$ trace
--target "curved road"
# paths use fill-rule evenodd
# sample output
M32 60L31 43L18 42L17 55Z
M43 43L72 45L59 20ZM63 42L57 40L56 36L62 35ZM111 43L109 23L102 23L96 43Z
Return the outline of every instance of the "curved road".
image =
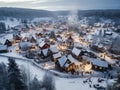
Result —
M98 74L86 75L88 76L75 75L65 74L55 71L47 70L40 66L40 65L29 59L20 58L11 56L1 55L0 56L0 57L4 57L9 58L9 57L15 59L16 60L20 60L24 62L25 61L29 62L27 63L31 63L31 64L39 69L44 71L52 75L62 78L83 78L92 76L93 77L101 77L103 75Z

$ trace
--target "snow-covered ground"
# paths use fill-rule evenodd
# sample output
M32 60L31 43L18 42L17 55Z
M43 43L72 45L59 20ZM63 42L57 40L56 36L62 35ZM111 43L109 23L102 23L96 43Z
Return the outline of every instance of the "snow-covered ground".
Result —
M4 22L6 24L6 28L8 28L8 26L11 27L13 27L21 24L20 21L16 20L18 19L12 18L14 20L10 20L8 17L6 20L1 20L0 22Z
M57 78L56 80L56 84L57 90L62 90L60 89L67 90L95 90L97 89L93 88L93 85L90 89L89 84L90 83L84 83L82 82L88 78L83 78L69 79ZM93 78L91 79L93 83L92 84L92 85L97 84L97 79L99 78ZM106 82L104 82L102 83L100 84L106 86Z
M92 85L91 89L89 86L90 82L84 83L82 82L84 81L88 78L62 78L54 76L53 76L55 81L56 87L57 90L62 90L60 89L67 90L95 90L97 89L93 88L93 85L98 83L98 81L97 83L98 78L91 78L92 82L91 85ZM17 64L21 66L19 67L23 69L25 66L26 71L28 72L31 77L31 79L35 77L36 76L39 80L43 80L42 79L46 71L42 70L31 63L26 61L20 60L16 60ZM8 63L8 59L5 57L0 57L1 61L0 59L0 63L2 62L6 64ZM106 81L101 82L103 83L99 83L101 86L106 86Z

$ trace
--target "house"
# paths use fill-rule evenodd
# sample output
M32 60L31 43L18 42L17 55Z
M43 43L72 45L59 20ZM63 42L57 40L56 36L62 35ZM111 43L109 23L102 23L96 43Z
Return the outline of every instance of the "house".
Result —
M75 46L72 50L72 53L76 56L78 57L80 55L81 51L81 50L76 48Z
M21 35L15 34L13 34L13 40L14 38L15 42L17 42L17 43L21 41L22 39Z
M81 59L81 52L83 52L79 49L75 47L72 49L72 55L77 59L80 61Z
M73 63L78 63L80 62L76 59L75 59L70 53L67 57L70 62Z
M52 46L54 47L50 47L50 50L52 54L58 53L59 52L57 48L58 47Z
M109 66L108 62L105 61L100 59L94 58L90 58L86 56L83 56L83 60L84 64L87 63L91 63L92 65L92 69L97 70L105 70L109 68Z
M39 44L40 49L45 49L50 48L50 45L46 43L44 42L46 41L41 41Z
M67 69L66 67L67 71L73 71L71 70L78 71L79 67L81 63L70 54L67 56L67 57L69 61L70 61L69 66Z
M11 41L7 39L4 44L5 45L7 45L7 47L10 46L12 46L12 42Z
M28 37L28 41L32 42L30 43L35 43L37 40L35 35L31 35Z
M53 54L52 56L53 58L51 59L55 62L58 61L56 60L62 56L60 52L57 53Z
M41 58L46 58L50 56L50 52L49 49L43 49L41 52Z
M0 45L0 53L4 53L8 52L7 46L5 45Z
M57 60L55 64L56 68L60 70L60 71L64 71L65 70L64 66L68 60L66 56L63 56Z
M33 44L29 42L20 42L19 45L19 49L21 49L21 51L25 51L29 50L32 46Z
M106 70L107 69L109 65L108 66L108 62L100 60L101 59L94 59L92 60L93 68L93 69L98 70Z

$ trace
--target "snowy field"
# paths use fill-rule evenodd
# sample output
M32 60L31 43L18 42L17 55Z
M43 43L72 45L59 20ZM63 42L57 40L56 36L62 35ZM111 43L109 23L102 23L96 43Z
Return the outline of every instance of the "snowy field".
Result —
M71 78L73 79L69 78L61 78L54 76L53 76L55 80L56 85L56 89L59 90L63 89L64 90L81 90L79 89L84 90L95 90L97 89L93 88L93 85L98 83L98 82L97 83L98 78L91 78L92 82L91 85L92 85L91 89L89 86L90 82L84 83L82 82L84 81L88 78ZM42 79L45 73L46 72L42 70L31 63L26 61L18 60L16 60L17 64L20 65L21 70L22 68L23 70L25 66L26 71L31 74L29 74L31 77L31 79L35 77L36 76L39 80L43 80ZM1 61L0 59L0 63L3 62L7 64L9 62L6 60L9 60L5 57L0 57ZM106 86L106 82L105 81L101 83L99 83L101 86L104 86L102 85Z

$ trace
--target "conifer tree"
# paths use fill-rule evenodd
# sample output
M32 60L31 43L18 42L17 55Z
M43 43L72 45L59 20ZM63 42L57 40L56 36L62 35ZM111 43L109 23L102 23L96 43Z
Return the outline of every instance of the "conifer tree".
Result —
M20 70L18 67L18 66L13 58L9 58L8 61L9 61L8 66L8 82L9 88L7 89L12 90L26 90L25 84L23 82Z

